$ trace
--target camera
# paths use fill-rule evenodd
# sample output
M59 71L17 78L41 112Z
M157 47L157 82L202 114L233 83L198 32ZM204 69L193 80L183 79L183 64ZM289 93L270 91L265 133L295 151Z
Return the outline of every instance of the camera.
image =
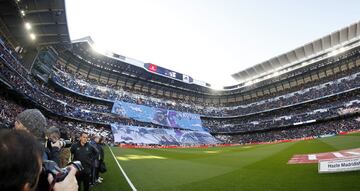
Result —
M50 149L55 146L53 145L56 143L58 143L56 147L60 148L58 149L65 148L70 148L72 144L73 143L69 140L57 139L48 138L47 145L46 147L50 148Z
M71 147L72 143L70 140L60 140L59 139L61 148L67 148Z
M66 168L60 168L57 164L56 162L49 160L43 160L42 165L42 171L40 175L38 184L37 189L39 191L47 191L51 190L55 183L60 182L64 180L71 170L70 165L72 165L76 168L78 172L82 171L84 169L80 161L73 161L68 164ZM52 183L49 184L48 179L47 181L48 173L52 175L54 179L53 179Z
M43 163L42 167L43 173L48 174L52 174L52 175L54 178L54 182L59 182L63 181L70 171L70 165L72 165L76 168L78 172L82 171L84 169L80 161L73 161L68 164L67 167L63 168L59 168L55 161L48 160L44 160Z

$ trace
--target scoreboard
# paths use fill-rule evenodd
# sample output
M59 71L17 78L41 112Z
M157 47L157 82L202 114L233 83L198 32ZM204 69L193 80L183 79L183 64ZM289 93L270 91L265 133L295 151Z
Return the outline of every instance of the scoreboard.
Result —
M153 73L154 73L167 77L178 80L188 83L191 83L195 80L189 76L173 71L156 65L151 63L144 63L144 68Z

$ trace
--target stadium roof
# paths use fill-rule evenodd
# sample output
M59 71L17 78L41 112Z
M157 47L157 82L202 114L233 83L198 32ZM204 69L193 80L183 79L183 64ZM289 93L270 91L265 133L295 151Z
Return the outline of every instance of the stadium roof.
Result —
M64 0L0 0L0 22L8 28L2 31L7 31L10 35L6 35L14 38L12 40L13 46L17 46L18 44L25 45L34 44L40 46L61 43L70 43L70 39L69 35L65 10L65 4Z
M241 83L251 80L255 79L261 76L273 73L281 69L303 61L313 57L324 53L334 48L345 44L360 37L360 21L347 27L339 30L305 45L283 54L275 57L256 65L231 75L231 76Z

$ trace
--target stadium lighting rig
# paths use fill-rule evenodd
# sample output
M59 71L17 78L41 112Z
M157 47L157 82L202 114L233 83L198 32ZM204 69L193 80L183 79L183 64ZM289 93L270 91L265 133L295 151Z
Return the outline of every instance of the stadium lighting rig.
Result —
M25 31L26 29L26 35L27 33L28 37L31 41L35 41L37 37L36 36L36 35L33 30L33 28L31 22L28 21L26 17L26 8L24 9L21 4L21 0L15 0L16 5L17 3L19 13L22 18L24 25Z
M21 16L25 17L24 16L26 15L24 10L21 10L20 12Z
M32 31L32 26L30 22L24 22L24 26L26 30L28 33L30 40L34 41L36 40L36 36ZM20 13L22 17L26 17L24 16L26 15L24 10L20 10ZM17 2L19 2L18 0Z
M29 36L32 41L36 40L36 36L32 31L32 26L29 22L25 22L24 26L25 26L26 31L28 31Z

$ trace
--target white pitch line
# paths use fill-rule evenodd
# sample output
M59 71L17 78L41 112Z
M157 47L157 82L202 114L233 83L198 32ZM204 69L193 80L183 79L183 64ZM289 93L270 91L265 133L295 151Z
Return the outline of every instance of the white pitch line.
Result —
M356 152L347 151L349 152L346 153L359 156L360 154L360 153Z
M128 177L123 169L116 158L111 148L108 146L111 152L113 157L122 173L130 186L131 187L133 191L137 191L137 190L131 181Z
M337 157L337 158L341 158L345 156L338 152L333 152L333 155Z
M309 156L308 154L308 159L311 160L317 160L317 156L314 154L310 154Z

